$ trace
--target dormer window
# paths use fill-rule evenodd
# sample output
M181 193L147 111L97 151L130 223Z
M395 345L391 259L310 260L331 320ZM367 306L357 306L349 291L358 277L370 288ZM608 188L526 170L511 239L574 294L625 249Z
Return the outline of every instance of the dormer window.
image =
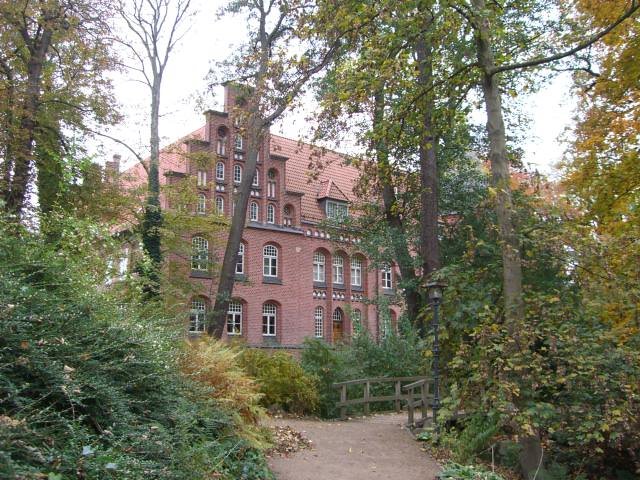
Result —
M348 205L345 203L338 202L330 200L326 200L326 214L327 218L331 219L340 220L348 217Z

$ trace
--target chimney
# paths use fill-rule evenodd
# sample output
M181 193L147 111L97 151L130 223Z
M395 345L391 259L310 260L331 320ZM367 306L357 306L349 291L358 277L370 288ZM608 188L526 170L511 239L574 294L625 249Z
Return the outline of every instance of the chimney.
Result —
M107 179L115 179L119 174L120 170L121 154L114 154L111 161L105 162L105 175Z

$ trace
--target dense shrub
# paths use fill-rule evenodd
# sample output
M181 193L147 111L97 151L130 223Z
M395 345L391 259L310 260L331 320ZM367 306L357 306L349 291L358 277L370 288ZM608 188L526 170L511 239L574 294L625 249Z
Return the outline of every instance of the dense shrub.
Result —
M181 356L180 343L171 337L167 322L153 305L120 304L114 289L103 289L104 270L98 268L96 249L107 240L94 225L69 222L61 228L55 244L19 227L6 225L0 220L0 416L0 478L40 478L201 479L215 475L229 479L270 477L262 455L245 440L236 435L237 426L232 414L216 401L204 399L204 393L191 381L179 373L175 359Z
M287 353L279 352L272 354L268 354L261 350L255 349L245 349L241 356L241 363L249 375L256 379L260 387L260 391L263 395L262 404L269 408L279 408L288 412L301 413L311 413L316 410L318 403L318 396L316 379L304 371L297 360Z

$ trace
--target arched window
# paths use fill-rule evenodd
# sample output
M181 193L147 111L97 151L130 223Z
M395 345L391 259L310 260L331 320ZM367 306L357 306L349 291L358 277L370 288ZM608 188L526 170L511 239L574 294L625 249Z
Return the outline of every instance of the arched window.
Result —
M294 210L292 206L288 204L284 206L283 213L283 224L286 226L293 226L294 222L293 221Z
M324 335L324 310L321 306L317 306L314 311L315 331L315 338L322 338Z
M205 194L198 194L198 199L196 211L199 214L205 214L206 212L206 203L207 199Z
M277 308L275 304L269 303L265 303L263 306L263 336L275 336L276 332Z
M333 257L333 284L344 284L344 258L338 254Z
M351 257L351 285L355 287L362 287L362 265L363 263L361 258L357 256Z
M352 323L354 332L355 333L357 334L362 332L362 314L361 310L357 309L354 309L351 314Z
M234 183L241 183L242 179L242 168L240 165L236 164L233 169L233 177Z
M278 249L273 245L266 245L263 250L263 275L266 277L277 277L278 271Z
M220 181L224 181L224 177L225 167L223 162L217 162L216 167L216 180Z
M257 203L255 202L251 202L250 207L250 221L254 221L255 222L259 221L259 207Z
M382 289L393 289L393 274L391 266L389 264L385 264L381 269L382 283Z
M332 315L332 320L333 326L332 331L333 335L333 341L336 342L343 340L343 320L344 316L343 312L340 308L336 308Z
M256 171L254 175L253 182L253 186L257 187L260 185L259 178L259 172L256 168Z
M234 145L236 150L243 150L243 139L242 135L238 134L235 138L235 143Z
M244 261L245 247L244 243L241 242L238 250L235 271L235 273L239 275L243 275L244 273Z
M276 191L277 171L274 169L270 169L267 174L268 178L267 187L267 196L271 198L275 198L276 196Z
M204 299L200 298L194 298L191 303L190 317L189 330L190 333L201 333L205 331L206 309L206 303Z
M218 155L226 155L227 129L223 126L218 129L218 137L216 150Z
M242 331L242 326L243 308L242 303L238 302L230 302L228 307L227 318L227 335L241 335Z
M215 198L216 210L218 214L223 214L224 212L224 198L219 196Z
M316 251L313 258L313 282L320 282L325 283L325 256L322 252Z
M202 271L206 271L208 268L209 253L208 250L208 241L202 237L197 236L192 238L192 260L191 262L193 270Z
M270 204L268 204L267 209L267 219L266 217L267 223L271 224L275 223L275 209L274 205Z

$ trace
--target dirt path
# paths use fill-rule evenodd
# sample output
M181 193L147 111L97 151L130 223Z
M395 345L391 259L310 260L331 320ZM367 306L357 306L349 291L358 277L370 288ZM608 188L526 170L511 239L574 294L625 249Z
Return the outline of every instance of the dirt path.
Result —
M287 457L274 456L269 463L278 480L391 480L395 479L410 480L432 480L441 468L428 456L402 425L406 420L406 415L386 414L346 421L324 421L301 419L274 419L273 424L287 426L302 433L314 443L312 449L302 450Z

